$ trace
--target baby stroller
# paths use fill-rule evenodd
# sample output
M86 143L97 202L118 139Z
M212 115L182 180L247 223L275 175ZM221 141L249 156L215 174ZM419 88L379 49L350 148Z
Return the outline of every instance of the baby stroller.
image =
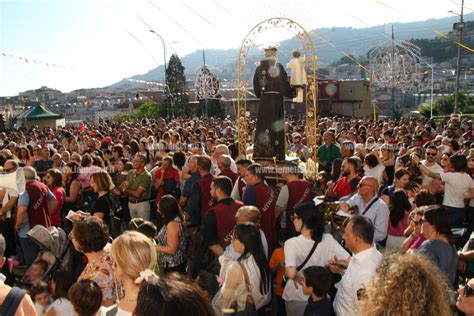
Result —
M52 226L52 227L47 228L41 225L36 225L26 234L40 247L40 251L35 260L41 259L45 260L48 264L46 271L41 279L41 281L49 282L56 271L61 270L67 270L70 263L70 243L68 237L62 228ZM32 285L29 277L30 267L18 283L23 286L28 287Z

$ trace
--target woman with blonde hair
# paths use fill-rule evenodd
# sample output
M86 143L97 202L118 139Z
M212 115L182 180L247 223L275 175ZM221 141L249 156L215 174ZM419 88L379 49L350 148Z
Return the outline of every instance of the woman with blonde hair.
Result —
M115 239L112 244L111 251L111 255L116 283L121 284L121 291L117 291L117 296L116 315L125 316L132 315L136 307L138 294L144 281L146 282L157 278L153 271L157 261L156 252L153 244L151 240L143 234L135 231L127 231Z
M359 314L367 316L398 315L414 315L437 316L451 315L450 308L450 290L444 279L439 277L440 273L439 269L424 256L417 254L409 254L403 255L395 253L387 256L378 269L376 276L373 281L366 290L365 294L361 297Z

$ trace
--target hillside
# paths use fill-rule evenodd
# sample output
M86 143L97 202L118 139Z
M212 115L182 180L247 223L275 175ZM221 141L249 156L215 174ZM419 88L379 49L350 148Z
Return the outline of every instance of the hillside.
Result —
M457 32L452 31L448 34L447 34L451 41L441 37L438 37L434 39L415 39L409 40L421 48L421 55L429 57L433 57L435 62L439 63L448 60L457 56L457 44L453 41L457 41ZM474 21L465 22L465 26L463 34L463 44L464 44L470 47L474 47ZM461 49L461 57L466 56L471 53L464 49Z

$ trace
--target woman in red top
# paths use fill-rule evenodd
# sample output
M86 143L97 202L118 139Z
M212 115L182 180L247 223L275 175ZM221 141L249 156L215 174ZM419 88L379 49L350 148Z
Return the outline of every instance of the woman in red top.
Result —
M61 212L65 197L65 192L62 186L62 175L59 169L49 169L46 174L44 178L45 183L51 191L55 197L58 202L58 206L51 215L51 224L58 227L61 226Z

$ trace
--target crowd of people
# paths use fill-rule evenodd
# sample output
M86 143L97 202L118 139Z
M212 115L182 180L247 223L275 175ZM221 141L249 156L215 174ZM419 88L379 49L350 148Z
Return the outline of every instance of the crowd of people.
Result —
M474 223L474 151L471 121L465 120L430 121L425 119L380 120L376 121L331 117L318 120L318 150L306 145L304 123L290 118L285 125L287 155L306 163L316 154L319 173L308 182L297 163L288 162L275 169L283 183L276 183L263 166L252 160L252 145L255 139L255 121L249 121L247 157L238 157L235 123L229 119L207 119L143 120L139 122L101 122L61 128L17 129L0 134L0 162L4 175L13 174L21 168L25 178L25 192L20 194L11 188L0 189L0 271L0 315L292 315L451 315L459 312L474 316ZM34 236L40 226L53 236L63 236L68 250L51 260Z

